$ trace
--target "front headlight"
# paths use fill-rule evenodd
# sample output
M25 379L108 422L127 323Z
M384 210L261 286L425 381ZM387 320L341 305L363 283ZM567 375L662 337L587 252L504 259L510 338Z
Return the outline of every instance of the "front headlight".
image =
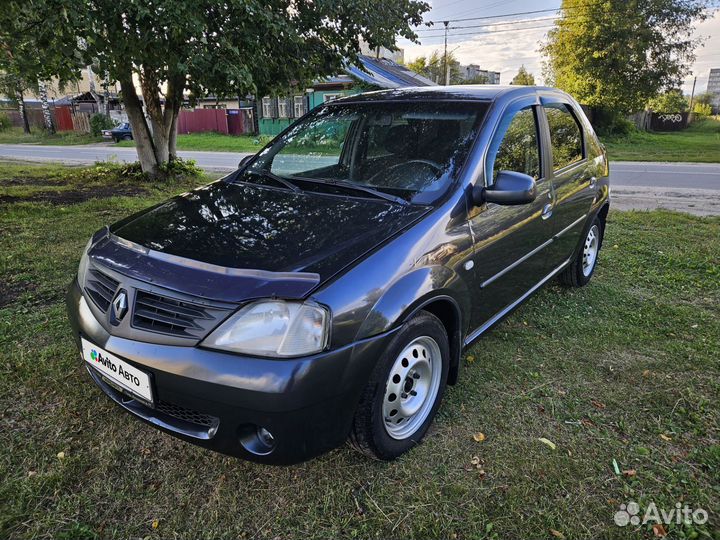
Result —
M289 302L278 300L269 300L252 303L242 308L205 339L202 346L259 356L282 357L302 356L319 352L326 347L328 340L329 314L324 307L311 303Z

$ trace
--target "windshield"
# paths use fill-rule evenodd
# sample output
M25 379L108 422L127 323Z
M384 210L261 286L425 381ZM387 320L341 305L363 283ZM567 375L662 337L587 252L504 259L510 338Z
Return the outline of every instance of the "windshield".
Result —
M351 103L326 106L299 122L262 152L246 172L250 175L271 175L294 183L303 189L308 189L306 181L320 182L360 186L366 190L390 194L410 202L430 203L444 193L452 181L453 174L464 162L487 108L486 104L478 102L454 102L429 101L420 103Z

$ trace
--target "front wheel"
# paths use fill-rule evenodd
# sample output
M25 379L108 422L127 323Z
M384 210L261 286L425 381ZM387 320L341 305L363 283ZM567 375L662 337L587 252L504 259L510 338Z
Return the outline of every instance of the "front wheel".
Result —
M573 261L559 276L561 283L567 286L574 287L581 287L587 284L590 280L595 270L602 241L603 231L603 226L599 219L595 217L589 228L586 230L584 240L576 257Z
M403 326L379 361L364 391L353 421L350 442L356 449L375 459L392 460L409 450L421 441L432 421L442 398L447 380L449 365L449 343L445 328L438 318L428 312L422 312Z

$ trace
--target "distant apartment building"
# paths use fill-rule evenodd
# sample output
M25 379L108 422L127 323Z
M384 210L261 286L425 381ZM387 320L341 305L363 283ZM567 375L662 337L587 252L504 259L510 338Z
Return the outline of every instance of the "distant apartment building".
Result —
M479 65L475 64L470 64L465 66L460 66L461 73L464 80L472 80L482 76L487 80L486 84L500 84L500 73L481 69Z
M710 70L707 87L707 92L713 95L712 104L713 109L713 113L717 114L720 110L720 68L714 68Z

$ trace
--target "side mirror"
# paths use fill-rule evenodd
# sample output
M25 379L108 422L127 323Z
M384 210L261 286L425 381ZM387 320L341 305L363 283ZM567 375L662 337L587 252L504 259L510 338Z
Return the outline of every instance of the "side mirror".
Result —
M500 171L493 185L488 188L477 186L473 189L473 203L478 206L486 202L490 202L502 205L518 205L527 204L535 200L536 196L536 184L534 179L530 176L523 173L510 171Z
M243 168L254 156L255 155L250 155L243 157L239 163L238 166L239 169Z

